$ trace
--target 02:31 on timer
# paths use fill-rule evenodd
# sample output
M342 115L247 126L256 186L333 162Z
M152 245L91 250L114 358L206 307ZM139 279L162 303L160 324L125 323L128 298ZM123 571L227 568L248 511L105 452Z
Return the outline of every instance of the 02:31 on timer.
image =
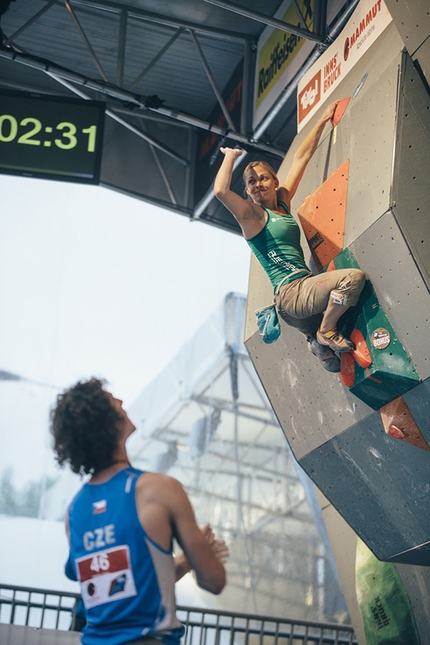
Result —
M59 148L65 150L70 150L76 147L82 135L82 141L86 147L87 152L91 153L95 152L96 146L97 125L92 125L79 131L74 123L63 121L54 126L50 125L44 125L40 119L33 117L26 117L19 121L12 115L3 113L0 117L0 142L6 143L14 141L19 144L50 147L54 145Z

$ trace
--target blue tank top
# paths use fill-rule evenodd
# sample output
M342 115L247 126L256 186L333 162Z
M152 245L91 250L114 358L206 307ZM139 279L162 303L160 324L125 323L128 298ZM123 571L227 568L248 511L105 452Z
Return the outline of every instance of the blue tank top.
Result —
M294 280L309 272L305 262L302 248L300 242L300 229L285 203L280 202L287 214L280 215L263 206L268 216L265 226L259 233L247 241L269 278L275 290L282 279L288 283L288 276L294 271Z
M135 489L138 478L145 475L142 471L130 467L118 472L102 484L85 484L75 497L69 507L70 545L70 561L80 585L87 621L82 638L83 645L119 645L147 635L158 639L168 645L178 645L184 629L176 616L175 592L175 571L172 551L166 551L150 539L144 530L138 517L135 499Z

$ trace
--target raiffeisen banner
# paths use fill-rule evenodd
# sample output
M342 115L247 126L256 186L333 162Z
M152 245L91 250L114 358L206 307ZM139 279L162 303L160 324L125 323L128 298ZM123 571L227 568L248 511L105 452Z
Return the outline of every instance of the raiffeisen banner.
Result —
M390 23L392 18L383 0L361 0L347 24L335 41L321 56L299 82L297 97L297 105L298 133L303 128L320 106L329 96L362 56L382 33Z
M257 49L254 98L253 125L254 129L266 114L300 69L316 45L315 42L273 27L267 27L260 36ZM303 28L291 0L285 0L273 17L296 27ZM309 30L313 30L314 9L316 0L296 0ZM343 0L329 0L327 10L327 22L331 21L343 5Z

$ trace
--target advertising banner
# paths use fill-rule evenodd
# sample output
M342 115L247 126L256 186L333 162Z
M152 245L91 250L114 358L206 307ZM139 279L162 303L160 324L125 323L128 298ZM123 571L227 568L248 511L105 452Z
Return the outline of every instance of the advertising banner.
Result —
M301 37L273 27L267 27L260 36L257 49L254 91L253 116L253 128L255 129L283 91L297 74L316 45L315 41L311 41ZM273 17L294 26L302 28L298 15L291 0L285 0ZM296 0L304 18L308 29L313 32L316 0ZM327 22L330 23L342 6L342 0L329 0L327 8Z
M253 126L255 128L268 111L285 87L298 71L314 47L316 43L272 27L267 27L263 32L259 40L257 52L255 80ZM301 28L301 25L294 7L289 0L285 0L273 17ZM313 30L314 0L297 0L306 22L307 28Z
M297 97L298 133L303 128L320 106L328 97L369 48L383 32L392 20L391 16L383 0L361 0L347 24L335 41L321 56L302 78L299 83Z

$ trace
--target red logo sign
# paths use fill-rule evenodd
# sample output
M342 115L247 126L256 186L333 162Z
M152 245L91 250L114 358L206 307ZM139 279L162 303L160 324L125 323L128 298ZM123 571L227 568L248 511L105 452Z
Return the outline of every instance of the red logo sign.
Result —
M321 70L318 70L314 77L310 80L300 93L298 97L298 122L300 123L321 99Z

